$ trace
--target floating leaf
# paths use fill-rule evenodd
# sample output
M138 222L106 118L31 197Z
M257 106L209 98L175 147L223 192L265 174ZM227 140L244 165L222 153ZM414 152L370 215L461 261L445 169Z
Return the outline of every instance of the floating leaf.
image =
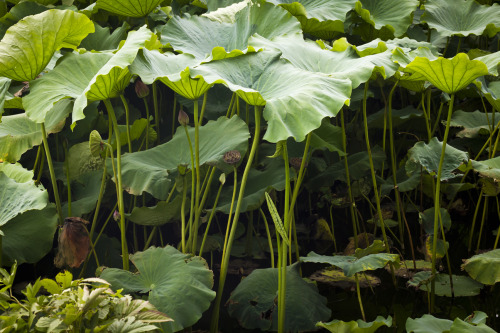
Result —
M317 327L322 327L326 329L331 332L337 333L338 332L365 333L373 333L379 328L383 326L392 327L392 317L385 318L381 316L377 316L375 320L371 322L366 322L362 320L359 320L347 322L336 320L327 323L321 322L317 323Z
M164 248L151 247L145 251L130 255L130 259L137 269L137 273L133 273L119 269L109 268L104 270L100 277L111 283L113 289L123 288L124 293L136 292L148 294L148 300L160 311L170 317L175 321L161 324L162 329L166 332L174 332L193 325L199 320L203 312L209 308L211 300L215 297L215 292L211 290L213 286L213 273L208 268L204 258L181 253L170 245Z
M435 137L433 137L428 144L421 142L416 143L408 152L408 160L406 164L406 171L410 174L420 171L420 167L424 168L433 176L437 175L442 147L442 143ZM468 161L468 154L449 145L447 145L445 151L445 155L442 167L441 181L456 177L455 170L463 163Z
M465 128L456 134L459 137L474 138L480 135L484 135L488 136L491 128L495 128L498 123L500 119L496 118L496 123L493 123L493 115L490 113L486 114L480 111L468 112L457 110L452 115L450 126L456 127L460 127Z
M421 57L417 57L409 64L403 70L411 73L417 73L430 82L439 89L449 94L452 94L465 88L475 79L483 75L489 74L486 66L483 62L476 60L470 60L466 53L458 53L455 57L448 59L440 57L432 61L427 58Z
M449 332L450 327L454 323L450 320L437 318L431 315L425 314L421 318L413 319L408 317L406 324L406 329L408 333L438 333Z
M456 297L468 297L478 295L483 285L466 276L462 276L452 275L453 283L453 295ZM435 277L435 295L441 296L452 297L452 292L449 275L437 273ZM421 290L430 292L432 276L430 271L423 271L414 275L412 279L408 281L408 285L416 287Z
M97 8L106 10L112 13L124 16L135 17L142 17L146 16L156 8L163 0L97 0L96 5Z
M278 281L278 268L268 268L254 270L249 276L242 280L231 294L228 311L231 316L237 318L241 325L247 329L276 330L278 326L277 305ZM285 331L305 331L314 330L316 322L330 318L331 311L326 306L326 298L319 294L316 286L303 280L299 273L299 265L295 264L287 267L285 326Z
M94 27L91 21L84 15L68 10L49 10L42 13L24 18L7 30L6 34L0 43L0 75L10 78L17 81L29 81L35 79L48 64L55 52L62 48L71 48L75 49L88 34L94 31Z
M466 270L473 279L487 285L492 285L500 281L500 249L490 251L474 256L464 261L464 264L461 265L462 269Z
M316 272L308 278L311 280L331 285L335 287L339 287L345 289L351 289L356 287L356 281L355 277L348 277L340 270L333 266L332 266ZM361 288L375 287L380 285L381 281L378 277L363 273L358 276L358 281Z

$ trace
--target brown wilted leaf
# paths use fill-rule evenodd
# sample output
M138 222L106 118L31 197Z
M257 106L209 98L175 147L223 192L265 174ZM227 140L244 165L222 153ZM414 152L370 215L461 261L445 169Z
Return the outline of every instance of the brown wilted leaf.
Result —
M90 241L88 232L85 226L90 222L78 217L69 217L64 220L64 224L58 238L58 251L54 263L57 267L70 266L68 267L76 268L80 266L86 258L89 252L90 246Z

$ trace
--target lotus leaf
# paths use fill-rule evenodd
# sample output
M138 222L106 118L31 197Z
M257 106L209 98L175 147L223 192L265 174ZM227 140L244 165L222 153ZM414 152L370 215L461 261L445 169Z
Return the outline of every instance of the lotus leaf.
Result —
M16 4L10 9L8 13L0 17L0 36L2 39L9 27L10 27L26 16L35 15L47 10L47 7L32 1L24 1Z
M500 281L500 249L490 251L474 256L466 260L461 268L466 270L472 278L484 284L492 285Z
M213 286L213 273L208 268L204 258L182 253L170 246L163 248L150 247L148 250L130 255L130 259L137 269L137 274L119 269L109 268L103 271L101 277L111 283L112 288L116 290L122 288L125 293L136 292L148 294L148 301L161 311L170 317L175 321L161 324L162 329L166 332L174 332L190 326L197 322L204 311L208 309L211 301L215 296L215 292L211 290Z
M156 206L152 207L134 207L131 213L126 217L131 221L140 225L155 226L160 226L166 223L172 222L181 217L182 196L179 195L174 199L170 202L167 203L163 201L159 202ZM189 202L185 203L186 207L189 207Z
M434 222L434 214L435 208L434 207L427 209L419 214L419 218L420 222L423 226L424 229L427 234L433 234ZM449 230L451 226L451 218L449 212L444 208L440 208L440 213L443 226L446 230Z
M136 17L142 17L147 15L155 9L163 0L97 0L96 5L97 8L106 10L112 13L125 16Z
M266 269L256 269L238 285L232 293L228 302L229 306L229 314L233 317L237 318L242 326L248 329L277 330L278 322L277 296L278 288L278 268L268 268ZM287 266L285 331L301 331L314 330L316 322L330 318L331 311L326 306L326 298L319 294L316 286L303 280L299 273L299 264Z
M462 276L452 275L453 283L453 295L456 297L466 297L478 295L483 286L483 285L466 276ZM452 289L450 285L450 280L449 275L437 273L435 279L435 295L441 296L452 297ZM431 272L427 271L416 273L408 283L411 286L417 287L421 290L430 292L431 286Z
M475 0L465 0L458 2L451 0L430 0L425 3L425 11L421 21L428 24L430 28L436 29L439 34L447 36L456 35L463 36L467 36L471 34L479 36L486 32L489 37L493 37L500 29L500 5L496 3L490 6L478 4Z
M493 123L493 115L490 113L486 114L480 111L468 112L457 110L452 115L450 126L455 127L460 127L465 128L456 134L459 137L474 138L480 135L489 135L490 129L495 127L500 121L500 119L496 118L495 123Z
M489 327L485 325L486 315L480 311L474 311L474 314L466 318L465 321L457 318L453 321L450 320L437 318L431 315L426 314L421 317L416 319L408 318L406 324L406 329L408 333L448 333L446 332L466 333L470 332L491 333L496 332Z
M383 326L392 327L392 317L385 318L381 316L377 316L375 320L371 322L366 322L362 320L359 320L347 322L336 320L327 323L321 322L317 323L317 327L322 327L328 330L328 331L338 333L338 332L365 333L370 333L374 332L379 328Z
M62 48L71 48L75 49L88 34L94 31L94 27L91 21L84 15L68 10L49 10L38 14L24 18L13 26L9 28L0 43L0 74L17 81L29 81L35 79L48 64L55 52ZM45 32L40 35L40 31Z

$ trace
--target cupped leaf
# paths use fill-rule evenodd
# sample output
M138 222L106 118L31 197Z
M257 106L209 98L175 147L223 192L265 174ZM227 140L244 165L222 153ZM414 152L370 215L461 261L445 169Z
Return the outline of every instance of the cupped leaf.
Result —
M300 257L301 261L305 262L326 263L341 268L346 276L352 276L357 273L369 270L375 270L383 267L389 263L393 263L397 266L400 260L399 255L395 254L384 253L370 254L360 258L353 256L343 256L339 255L333 256L325 256L317 254L314 252L310 252L307 257Z
M22 214L15 217L0 227L0 230L5 234L2 237L2 258L4 264L12 263L16 260L18 264L27 263L36 263L46 255L52 248L54 236L56 231L58 218L56 209L54 204L49 204L44 209L27 211Z
M103 271L101 277L110 283L115 290L122 288L125 293L135 292L147 293L149 302L175 321L161 324L162 329L166 332L174 332L193 325L199 320L203 312L209 308L211 300L215 297L215 292L211 290L213 286L213 275L203 258L182 253L170 246L163 248L150 247L148 250L130 255L130 259L137 269L137 274L119 269L108 268Z
M420 172L420 167L424 167L431 175L437 175L443 142L438 141L437 137L433 137L428 144L421 142L416 143L408 152L408 160L406 163L406 169L407 173L412 174L416 172ZM441 181L456 177L455 170L463 163L468 161L468 154L447 144L445 151L445 154L442 167Z
M188 19L175 16L161 29L161 43L171 45L174 50L190 54L200 61L209 61L222 59L256 51L253 47L248 47L248 40L254 33L269 39L286 34L301 34L300 24L283 9L268 3L261 4L250 4L236 14L234 23L218 22L205 17L193 16Z
M142 17L147 15L155 9L163 0L97 0L96 7L100 9L103 9L112 13L124 16L135 17Z
M422 23L427 23L431 29L436 29L439 34L446 36L456 35L461 36L467 36L471 34L479 36L486 32L489 37L493 37L500 29L500 5L495 3L491 5L479 5L476 1L472 0L455 1L451 0L430 0L425 2L425 10L422 19Z
M94 26L90 20L84 15L68 10L49 10L38 14L24 18L7 30L6 34L0 42L0 75L10 78L17 81L29 81L35 79L48 64L55 52L62 48L71 48L76 49L82 40L90 33L94 31Z
M134 207L131 213L126 217L131 221L135 223L140 225L155 226L160 226L166 223L172 222L181 217L182 196L179 195L174 199L170 202L167 203L164 201L159 202L156 206L152 207ZM186 206L189 206L189 203L186 203Z
M440 57L432 61L427 58L421 57L417 57L409 64L403 70L411 73L418 73L439 89L449 94L452 94L464 88L471 83L475 79L481 76L488 74L488 69L483 62L476 60L470 60L466 53L458 53L455 57L448 59Z
M344 23L347 13L354 8L356 0L342 0L338 1L322 0L270 0L268 1L286 9L300 21L302 28L304 32L327 40L331 39L337 32L344 32Z
M492 285L500 281L500 249L496 249L491 251L474 256L466 260L462 265L462 269L466 270L473 279L484 284Z
M248 329L277 330L278 322L277 294L278 290L278 268L268 268L266 269L256 269L238 285L232 293L228 302L229 306L228 311L231 316L237 318L241 325ZM330 318L331 311L326 306L326 298L320 295L316 286L303 280L299 273L299 265L287 266L286 300L285 323L285 331L305 331L314 330L316 322Z
M352 83L352 89L356 88L362 83L368 81L374 72L380 72L384 78L392 76L395 73L399 66L392 61L392 55L390 51L386 51L381 53L360 57L354 48L349 45L344 51L330 51L322 48L318 43L311 41L306 41L300 36L284 36L278 37L271 41L260 36L256 36L249 39L249 44L257 48L274 49L283 52L281 57L289 61L296 67L312 72L316 72L328 74L336 78L350 79Z
M10 220L18 215L31 210L39 210L45 208L49 202L47 191L41 186L39 187L35 186L33 181L19 182L8 177L4 172L0 172L0 228Z
M31 83L31 93L22 99L28 117L36 122L44 122L54 103L65 98L74 99L72 118L73 128L76 121L85 118L83 111L89 102L116 97L129 83L131 76L127 68L135 58L139 49L152 37L151 31L144 26L137 31L130 32L123 46L115 53L90 53L78 54L74 53L66 55L54 69L42 77Z
M410 0L406 1L392 0L381 1L373 0L360 0L356 2L355 7L356 12L367 22L379 30L385 27L389 29L397 37L404 35L407 29L412 22L412 13L416 10L419 3L418 0Z
M199 64L199 61L189 54L183 54L175 55L169 52L163 54L158 51L143 49L130 67L130 72L140 76L142 81L146 84L150 84L157 80L159 80L183 97L193 100L197 99L210 89L215 84L223 81L216 81L208 84L203 77L190 78L190 67Z
M268 122L268 128L264 136L265 140L273 143L284 140L291 136L298 142L303 141L306 134L319 127L323 118L335 116L342 106L348 102L351 91L351 85L349 80L341 80L319 73L314 73L300 69L280 58L280 53L269 51L265 51L203 64L192 69L191 76L195 77L201 76L209 83L221 80L248 104L258 106L265 106L264 117Z
M166 200L170 184L169 173L176 170L179 165L191 165L190 149L184 128L179 127L173 138L168 142L148 150L124 155L121 160L123 184L128 192L135 195L139 195L146 191L161 200ZM238 150L244 156L248 146L249 133L246 124L238 117L230 118L221 117L216 121L210 121L199 129L200 155L200 165L207 163L211 164L228 173L232 171L232 167L224 163L223 156L227 151ZM192 142L194 142L194 128L189 127L188 131Z
M330 322L326 323L322 322L317 323L317 327L322 327L326 329L331 332L340 332L363 333L373 333L379 328L383 326L392 327L392 317L385 318L381 316L377 316L375 320L371 322L366 322L362 320L358 320L354 321L346 322L339 320L334 320Z

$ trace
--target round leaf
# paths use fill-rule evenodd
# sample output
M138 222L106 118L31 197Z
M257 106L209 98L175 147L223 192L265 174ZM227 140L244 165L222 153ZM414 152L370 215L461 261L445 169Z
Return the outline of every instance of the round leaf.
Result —
M53 55L56 51L62 48L71 48L75 49L88 34L94 31L94 24L84 15L68 10L49 10L39 14L26 17L7 30L6 34L0 43L0 75L10 78L17 81L29 81L35 79L43 69L47 66Z
M147 250L130 255L130 259L137 269L137 273L133 273L119 269L109 268L104 270L101 277L111 283L113 290L123 288L125 293L135 292L148 293L148 301L175 321L161 324L162 328L165 332L174 332L193 325L200 319L203 312L209 308L211 300L215 297L215 292L211 290L213 286L213 273L208 268L203 258L181 253L170 245L164 248L151 247Z

